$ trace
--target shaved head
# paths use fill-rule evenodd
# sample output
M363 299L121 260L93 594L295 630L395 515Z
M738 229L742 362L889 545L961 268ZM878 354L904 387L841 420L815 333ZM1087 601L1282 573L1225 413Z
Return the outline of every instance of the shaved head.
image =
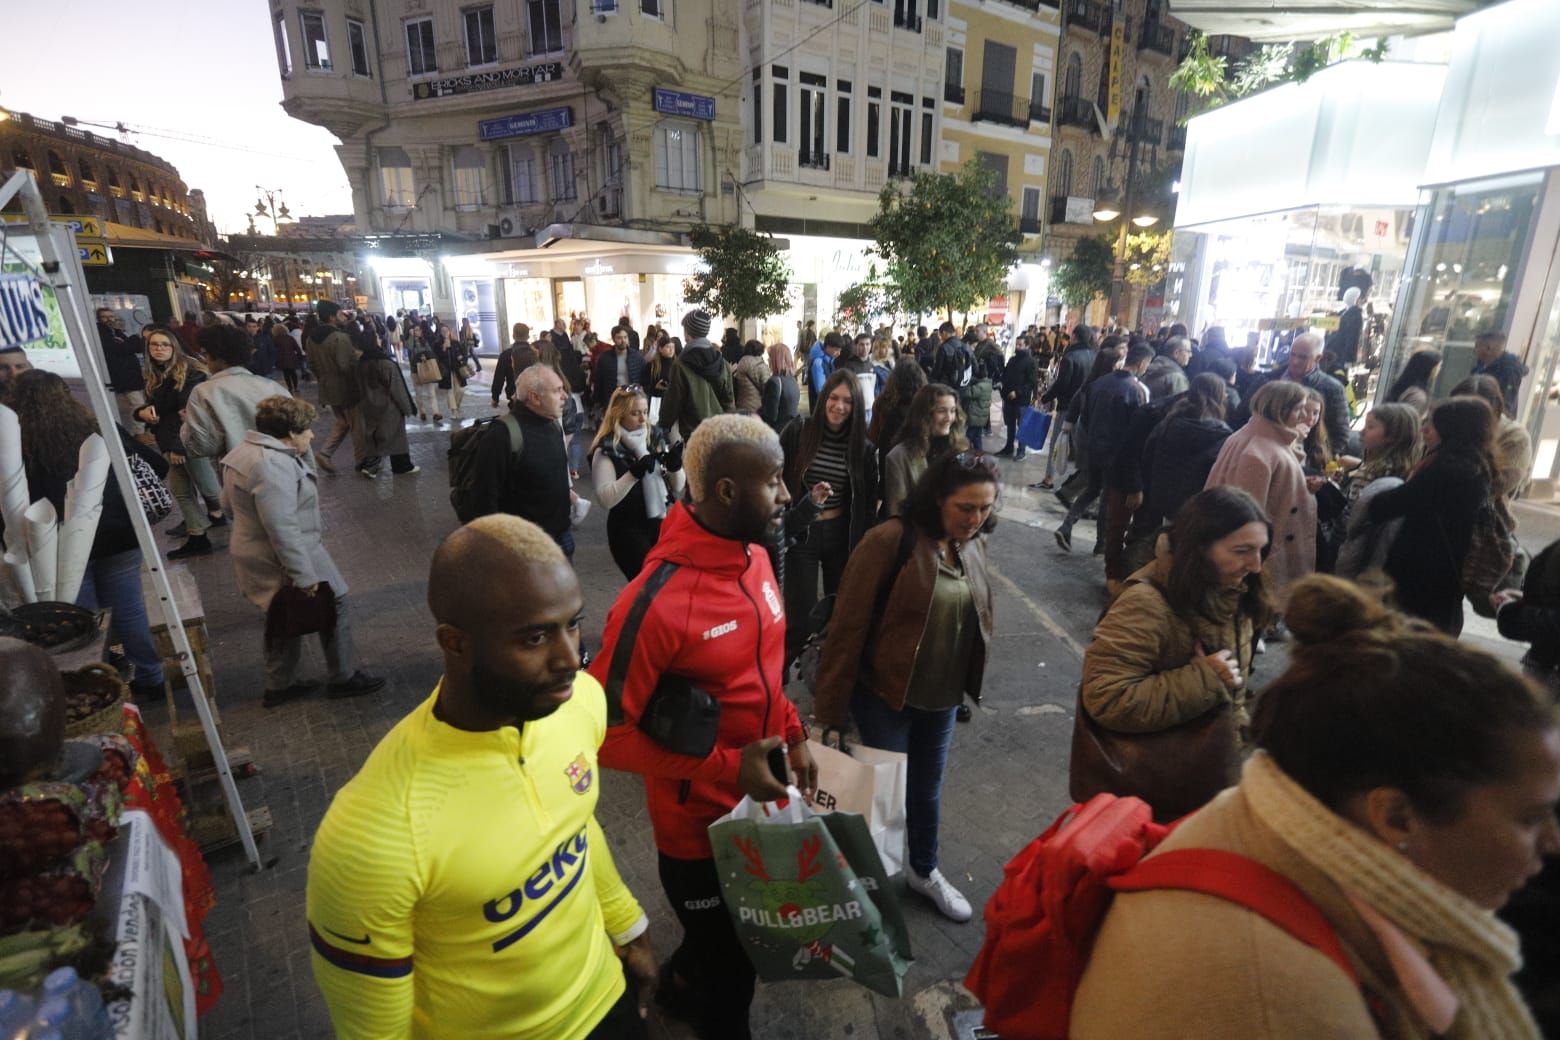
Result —
M551 569L568 563L562 549L537 525L509 514L493 514L478 519L454 531L437 548L432 559L428 584L428 605L437 623L468 629L474 620L490 616L497 597L495 586L511 584L507 579L531 567Z

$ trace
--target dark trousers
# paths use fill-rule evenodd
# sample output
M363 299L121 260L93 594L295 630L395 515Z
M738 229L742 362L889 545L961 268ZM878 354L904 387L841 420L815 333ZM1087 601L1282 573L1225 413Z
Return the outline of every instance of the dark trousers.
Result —
M1014 458L1023 458L1025 451L1025 447L1017 441L1017 435L1018 427L1026 406L1023 402L1004 400L1002 406L1003 419L1006 427L1006 442L1003 449L1003 453L1014 453Z
M1107 490L1105 496L1105 515L1101 529L1104 542L1104 560L1107 580L1123 581L1131 572L1126 556L1127 537L1135 511L1128 509L1126 492L1111 488Z
M401 474L409 472L414 466L409 453L398 453L389 456L393 473ZM376 469L382 462L382 456L366 456L358 469Z
M1069 531L1088 508L1100 495L1104 487L1105 467L1090 460L1087 469L1087 484L1082 493L1073 500L1062 526Z
M299 388L299 377L298 370L294 368L283 368L281 371L285 384L291 393L296 395Z
M555 541L565 553L566 557L572 564L572 559L576 549L572 528L566 528L562 533L553 535Z
M661 526L661 519L621 511L615 508L609 512L607 526L609 549L614 561L627 580L632 581L642 570L645 557L657 542ZM640 494L636 487L630 494Z
M785 563L784 598L787 619L786 638L787 662L793 660L811 633L809 616L819 599L818 579L821 570L823 596L833 595L837 590L849 554L850 512L848 504L840 516L827 520L816 520L810 525L805 538L787 551Z
M585 1040L648 1040L648 1033L645 1021L639 1017L638 1002L634 984L630 981L621 997L585 1038Z
M755 972L739 940L723 900L714 859L680 860L658 853L658 869L664 892L684 930L683 942L665 962L677 981L697 999L699 1008L695 1031L702 1040L750 1040L749 1011L755 989Z

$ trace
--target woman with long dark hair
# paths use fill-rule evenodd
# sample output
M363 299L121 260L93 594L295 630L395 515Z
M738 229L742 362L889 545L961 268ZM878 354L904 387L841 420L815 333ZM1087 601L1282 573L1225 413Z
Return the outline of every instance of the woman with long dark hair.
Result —
M614 391L589 451L592 478L599 506L608 510L607 526L609 546L614 562L629 581L639 574L648 551L656 544L668 506L682 490L681 444L674 448L666 445L664 431L648 422L648 398L641 387L623 387Z
M793 501L799 501L820 483L828 483L830 490L804 536L789 549L786 565L785 598L787 618L788 660L794 657L810 633L806 621L818 599L818 578L821 570L823 596L834 595L850 553L876 519L877 495L876 459L866 436L866 422L859 385L852 373L835 372L826 381L807 420L791 423L779 436L785 460L784 479Z
M164 680L163 663L151 636L141 581L142 555L130 510L142 508L134 490L122 492L111 467L103 490L102 510L76 603L92 610L103 606L111 610L110 643L120 643L133 670L130 686L138 697L160 696ZM62 517L67 485L77 472L81 444L99 429L95 419L73 395L67 383L55 373L30 369L10 381L3 402L15 412L19 421L22 459L30 501L48 498ZM141 456L161 478L169 472L163 456L139 443L117 424L106 436L118 436L127 454Z
M844 727L853 719L864 745L907 754L906 814L909 888L929 899L947 917L960 923L972 917L969 902L938 868L941 785L958 709L967 696L978 703L995 628L985 538L995 525L998 478L994 459L961 451L942 456L921 475L903 512L871 530L849 562L821 657L814 709L823 742L844 749Z
M169 463L168 485L182 516L186 542L167 553L169 560L210 554L214 550L206 532L212 527L227 524L220 505L220 487L212 460L190 455L182 442L182 413L194 388L206 380L209 371L204 363L187 355L177 334L166 326L154 324L142 328L146 349L144 368L147 404L136 409L132 416L147 425L156 439L157 446Z
M877 449L881 467L886 469L886 456L898 442L914 396L928 381L925 371L913 356L905 356L895 362L889 377L876 401L868 431L868 437Z
M1390 387L1385 398L1385 403L1402 403L1414 408L1422 417L1428 413L1433 386L1442 364L1442 355L1435 350L1425 349L1411 354L1399 376Z
M795 376L795 358L790 348L784 344L773 344L768 349L768 367L771 373L763 388L759 416L778 433L791 424L799 415L800 388Z
M1395 584L1396 603L1403 612L1425 619L1453 637L1460 633L1463 622L1463 569L1480 511L1489 506L1497 467L1492 453L1495 419L1488 405L1480 398L1454 397L1434 407L1422 429L1426 454L1404 485L1374 497L1368 511L1371 522L1380 523L1402 517L1402 524L1387 555L1385 569Z
M892 516L899 512L910 492L928 466L946 453L964 451L970 446L965 434L966 417L960 405L957 392L944 384L928 383L915 392L900 430L898 441L885 457L883 516Z
M649 359L645 377L649 397L658 399L663 396L670 380L671 372L680 353L680 345L675 339L663 333L657 343L654 356Z
M1188 392L1172 405L1147 439L1143 455L1143 505L1134 516L1132 527L1134 540L1152 539L1161 524L1174 517L1187 501L1202 490L1222 446L1232 431L1226 420L1226 385L1216 374L1206 372L1192 378Z
M1402 485L1419 460L1421 449L1421 416L1409 403L1387 403L1375 407L1366 416L1359 442L1364 456L1360 464L1345 475L1340 488L1346 505L1337 525L1343 533L1334 568L1334 574L1357 581L1366 571L1383 569L1387 550L1400 525L1396 520L1380 526L1369 521L1369 503L1376 495Z

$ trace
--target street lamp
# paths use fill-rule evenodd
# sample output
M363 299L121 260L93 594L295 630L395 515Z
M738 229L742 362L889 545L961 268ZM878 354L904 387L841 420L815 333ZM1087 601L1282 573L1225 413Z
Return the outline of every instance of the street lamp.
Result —
M290 214L284 200L277 204L281 197L281 189L269 189L256 184L256 189L260 196L257 200L254 216L269 217L272 221L275 232L279 235L279 223L281 219L290 219ZM290 301L293 295L291 291L287 265L284 260L282 267L285 294L284 299ZM255 230L252 216L250 220L251 234Z
M1147 210L1137 210L1134 197L1135 193L1139 143L1142 137L1146 118L1146 107L1141 100L1134 104L1129 118L1127 167L1123 192L1119 199L1114 187L1107 188L1097 203L1093 215L1098 222L1107 223L1114 221L1126 214L1131 214L1130 223L1139 228L1148 228L1157 223L1159 218ZM1122 220L1116 241L1110 294L1108 306L1110 318L1120 320L1119 312L1125 278L1124 274L1129 220Z

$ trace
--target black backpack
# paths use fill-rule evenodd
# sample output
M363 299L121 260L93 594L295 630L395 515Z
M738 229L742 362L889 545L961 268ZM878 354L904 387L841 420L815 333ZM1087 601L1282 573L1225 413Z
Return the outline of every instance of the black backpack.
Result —
M480 440L494 422L503 422L508 429L511 454L518 457L523 448L523 434L517 418L511 413L497 418L482 420L453 433L447 455L450 486L450 500L458 519L465 524L479 517L477 456Z

